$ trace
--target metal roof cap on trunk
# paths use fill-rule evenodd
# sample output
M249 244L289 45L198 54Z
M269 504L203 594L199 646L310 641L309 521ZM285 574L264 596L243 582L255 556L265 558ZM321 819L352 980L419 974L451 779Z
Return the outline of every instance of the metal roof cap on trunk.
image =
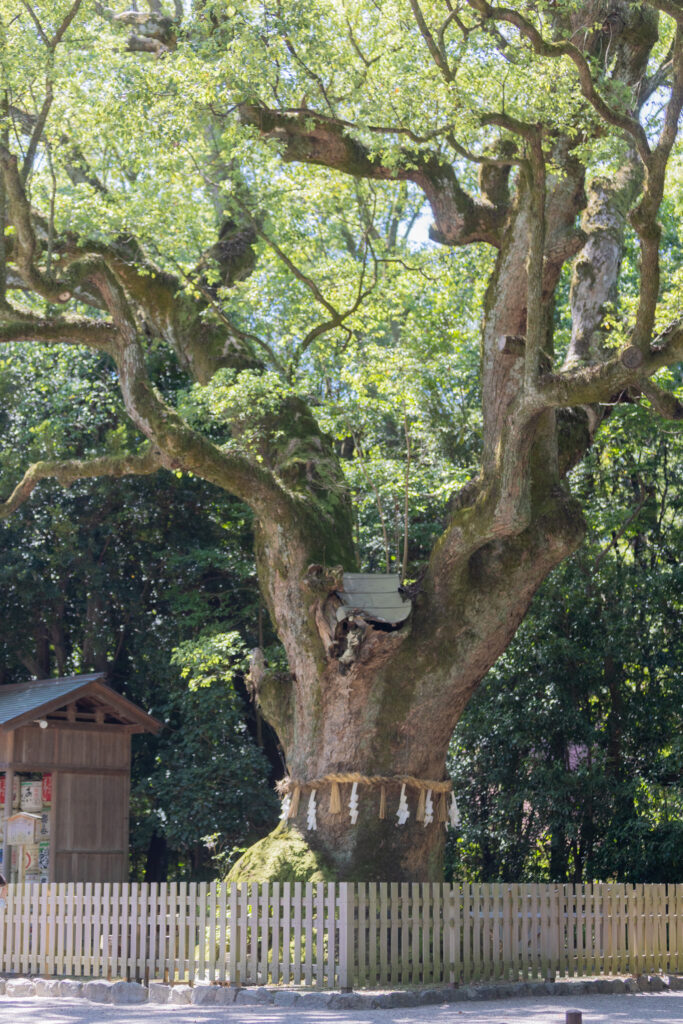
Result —
M404 621L409 615L412 609L412 603L399 592L400 578L397 574L379 574L343 573L343 591L337 591L343 605L337 609L337 620L340 621L355 611L371 619L388 624L397 624Z

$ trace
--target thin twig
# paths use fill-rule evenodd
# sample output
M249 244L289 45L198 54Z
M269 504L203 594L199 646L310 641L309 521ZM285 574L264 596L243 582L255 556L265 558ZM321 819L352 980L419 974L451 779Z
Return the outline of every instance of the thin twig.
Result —
M647 488L641 491L641 495L637 505L628 517L622 523L618 531L614 532L609 542L599 553L594 562L594 570L596 570L603 559L611 548L615 547L617 541L623 534L627 528L637 517L648 499L651 495L651 489Z

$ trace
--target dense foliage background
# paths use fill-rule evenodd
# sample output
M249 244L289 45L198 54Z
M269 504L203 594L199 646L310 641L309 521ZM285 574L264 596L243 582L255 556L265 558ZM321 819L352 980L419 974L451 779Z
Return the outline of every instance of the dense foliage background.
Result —
M273 738L248 701L243 681L247 650L269 626L261 608L252 562L250 522L246 510L223 493L188 475L79 483L66 491L57 485L44 487L16 516L0 524L0 675L6 683L95 670L107 672L109 683L167 724L160 736L134 737L131 834L134 875L150 878L205 877L215 852L227 853L272 827L278 807L268 778L274 769L262 752L265 745L275 766L279 761ZM79 351L53 352L19 345L0 361L1 427L6 441L1 470L59 448L79 457L93 445L116 446L128 428L108 379L107 362Z
M679 430L653 431L650 417L635 406L614 410L588 460L573 473L590 515L589 542L542 587L515 641L487 678L455 731L450 769L460 796L461 824L449 838L448 873L478 879L671 881L683 878L683 660L682 616L683 471ZM277 805L270 783L284 771L275 740L248 701L243 683L247 650L259 643L274 645L255 581L249 516L240 504L186 474L152 479L82 482L66 491L46 484L16 516L1 524L0 637L3 682L96 669L107 671L112 684L168 723L161 737L137 737L133 770L132 871L136 877L206 877L276 821ZM385 532L392 568L402 557L406 463L406 423L410 439L408 576L417 575L438 525L440 451L446 446L460 453L463 476L478 442L470 370L467 359L439 375L426 360L404 376L377 372L373 365L351 367L356 387L325 406L323 413L349 449L348 471L358 492L358 542L366 570L385 570ZM3 430L13 441L4 454L20 463L57 445L79 454L95 443L115 444L124 422L106 387L106 365L94 356L19 346L0 362Z
M491 671L457 726L452 745L450 769L461 797L462 823L449 840L450 872L483 880L556 880L613 879L621 881L660 882L683 879L683 638L680 627L683 610L682 512L680 438L675 435L654 436L638 408L614 415L588 461L576 473L578 485L590 499L591 533L586 545L546 581L510 648Z

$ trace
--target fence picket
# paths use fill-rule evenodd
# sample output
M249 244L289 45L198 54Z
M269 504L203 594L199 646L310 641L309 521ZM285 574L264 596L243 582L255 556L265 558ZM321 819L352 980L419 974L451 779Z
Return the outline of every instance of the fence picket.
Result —
M168 899L168 888L167 883L163 882L158 885L157 897L156 918L157 939L156 943L157 957L152 976L166 982L170 979L167 958L167 949L169 922Z
M250 984L258 984L258 965L259 945L258 940L259 918L259 883L251 883L249 899L247 906L248 952L248 975Z
M110 883L98 883L95 887L96 914L94 918L94 931L95 935L94 948L94 956L99 959L99 971L94 964L95 974L110 979L111 975L109 941ZM71 929L67 929L66 963L70 962L70 951ZM67 897L67 917L71 919L71 897L70 892ZM66 966L67 973L71 973L70 967Z
M425 887L428 894L431 934L431 955L429 959L430 973L427 980L438 985L443 979L442 966L441 945L440 938L442 915L441 888L436 882Z
M356 904L357 910L356 941L355 945L357 960L355 978L358 987L363 987L373 983L368 981L368 925L367 916L368 904L366 883L357 883L356 888ZM340 948L343 941L343 936L340 929Z
M239 934L240 938L239 965L239 972L241 984L248 985L251 980L249 976L249 963L247 959L247 946L249 939L249 896L247 883L243 882L240 886L240 902L238 912L240 925ZM272 947L272 979L275 984L280 980L280 975L276 976L279 966L280 958L279 945L279 929L273 926ZM273 915L276 921L280 922L280 899ZM279 889L278 884L274 883L273 889Z
M471 906L472 902L471 887L469 883L463 883L462 887L460 944L461 948L462 976L464 982L469 983L472 979L472 950L471 935L472 931L471 926Z
M38 973L38 937L34 923L39 912L39 900L40 884L32 884L28 886L30 893L30 900L29 917L32 924L29 937L29 969L33 975Z
M8 940L8 934L7 929L10 911L9 904L9 892L7 897L0 908L0 941L1 945L0 954L0 969L3 973L8 971L9 967L7 963L7 954L12 945Z
M261 883L259 898L260 922L260 951L259 982L263 984L268 984L269 971L268 958L270 946L270 888L268 883Z
M451 933L453 964L454 970L453 979L457 985L462 980L467 980L465 972L464 950L463 939L465 916L465 884L462 885L462 896L460 883L456 883L453 888L452 917Z
M65 955L66 910L67 906L66 900L68 883L61 883L57 885L56 932L56 971L60 974L66 974ZM94 925L92 911L89 916L89 926L88 931L91 943ZM91 953L89 962L91 971L93 958ZM86 891L89 885L86 884ZM92 883L89 888L92 890Z
M40 885L39 890L39 906L38 910L39 918L38 934L35 938L34 943L38 958L38 964L35 969L35 973L42 973L47 960L48 934L48 892L49 890L47 885ZM0 937L4 937L4 931L3 924L0 920ZM4 969L3 958L0 956L0 969Z
M305 984L311 987L313 975L313 958L312 954L313 944L313 890L312 883L306 882L304 890L304 908L303 931L303 969Z
M283 885L283 911L282 918L283 940L283 969L282 980L285 985L290 983L293 971L293 942L292 901L292 882L285 882Z
M30 951L29 947L31 928L31 909L30 902L32 883L24 883L22 887L22 927L21 932L22 936L21 947L21 969L23 973L28 974L29 970L29 955Z
M621 882L618 886L619 899L618 904L619 909L618 928L618 969L620 973L626 973L629 969L629 961L627 941L628 901L628 886Z
M657 970L659 964L663 962L668 965L670 961L669 952L669 944L667 938L667 886L664 884L658 884L656 890L658 898L658 908L657 933L658 931L657 947L655 953L655 970Z
M392 985L397 985L400 977L399 970L399 890L398 883L389 883L389 904L388 913L389 919L388 940L390 964L390 979Z
M542 915L544 938L544 944L546 961L544 967L544 977L549 980L555 980L558 962L558 944L557 895L556 886L550 885L541 887Z
M368 959L369 973L367 977L367 983L371 986L379 984L381 974L378 974L378 925L377 906L378 892L377 883L373 882L368 884L368 941L369 955Z
M139 924L139 892L137 883L132 883L130 887L129 929L130 941L129 947L128 976L136 980L138 977L138 956L140 925Z
M683 970L683 883L678 883L675 887L675 908L673 921L670 916L670 929L676 933L675 956L674 964L677 971Z
M188 979L190 984L194 984L196 973L196 922L197 900L197 882L189 882L187 888L186 900L188 912L186 916L186 938L187 945L186 954L187 966L186 970Z
M334 988L336 984L336 960L337 940L336 893L337 887L336 883L330 883L327 887L327 893L325 927L328 942L327 955L327 968L326 975L328 988Z
M595 896L593 884L589 883L586 886L586 936L587 958L587 970L592 976L599 972L599 968L597 958L597 939L595 925Z
M484 976L485 964L488 959L487 946L489 915L487 896L487 888L484 884L478 883L473 888L473 913L472 917L473 937L472 949L473 955L474 978L478 981Z
M137 975L141 981L148 981L146 966L152 955L150 908L150 885L141 886L139 898L140 932Z
M238 906L238 890L236 885L230 885L230 900L229 902L230 910L228 934L229 938L229 978L230 984L234 986L240 982L239 968L238 939L239 933Z
M208 895L206 882L200 882L198 886L198 898L197 941L198 950L197 965L197 971L200 978L204 980L208 980L207 955L207 905Z
M401 984L406 985L410 983L410 943L411 899L411 888L409 883L401 883L398 900L395 906L396 910L399 938L395 955L398 960L397 969ZM400 945L400 955L397 949Z
M272 960L271 971L273 984L279 983L280 977L280 882L273 883L272 900L272 908L273 912L272 923Z
M217 963L218 979L224 983L227 979L228 968L226 964L228 953L228 928L227 905L227 883L223 881L220 885L220 891L217 897L217 911L218 915L217 930L218 955Z
M594 926L596 939L597 973L609 974L611 933L610 910L609 905L608 884L594 883L593 887L595 896L594 907Z
M553 981L558 974L562 975L563 954L564 950L562 912L562 886L558 884L552 886L550 900L550 926L552 937L552 949L551 972Z
M379 976L378 981L380 985L386 984L390 979L388 950L389 938L389 926L390 928L388 913L389 904L388 893L388 883L380 882L378 895L379 905L379 926L380 950L379 948L380 959Z
M433 980L434 954L432 947L432 911L433 907L432 894L432 886L428 883L420 883L419 888L419 895L421 910L420 925L421 939L418 954L420 958L418 969L417 979L424 984L430 984Z
M552 885L398 883L328 884L295 883L235 885L208 883L94 883L22 884L9 886L6 907L0 910L0 968L6 972L60 976L230 980L231 984L306 984L330 989L344 981L350 986L429 983L605 974L677 971L683 964L683 885L564 884Z
M178 883L173 882L168 884L167 901L168 950L168 966L169 982L173 983L179 975L178 962Z
M294 933L293 966L292 970L294 984L300 984L302 975L301 965L302 959L302 884L298 881L294 883L293 894L293 927ZM265 981L267 981L267 970L264 974Z
M322 989L324 984L325 956L324 958L325 936L325 929L324 925L325 917L325 889L323 883L317 883L315 901L316 927L316 986Z
M639 974L645 972L647 968L647 949L645 943L646 920L645 891L639 883L634 888L635 944L636 973Z
M18 884L14 886L12 894L12 911L11 920L13 932L13 937L10 941L10 947L12 951L11 964L11 971L15 973L20 973L21 968L20 963L21 941L21 917L22 905L21 900L22 886Z

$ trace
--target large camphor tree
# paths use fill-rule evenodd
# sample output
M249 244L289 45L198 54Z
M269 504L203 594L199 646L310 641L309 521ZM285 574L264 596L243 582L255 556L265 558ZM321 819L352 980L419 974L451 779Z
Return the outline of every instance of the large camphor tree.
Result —
M671 172L681 166L676 144L683 97L683 9L678 1L551 0L498 5L479 0L267 0L150 2L144 11L83 0L5 0L0 17L0 210L5 232L0 257L0 340L19 359L18 342L84 346L106 354L136 433L115 437L87 457L43 460L18 470L0 509L8 517L49 476L66 486L83 477L170 472L195 474L240 498L253 510L259 583L289 664L286 671L255 656L251 684L286 753L288 772L302 794L293 824L305 830L310 782L345 772L386 779L387 817L378 817L379 790L360 787L359 817L330 812L328 784L318 786L317 829L305 836L339 879L439 879L444 828L417 820L414 790L408 789L411 815L401 827L395 817L402 778L442 781L450 735L469 697L513 636L540 582L581 543L585 524L567 480L614 404L639 401L669 420L683 413L666 370L683 358L683 324L674 290L662 288L660 212ZM481 450L479 472L443 506L444 527L411 593L413 612L402 628L388 629L360 615L338 625L340 573L357 569L352 496L342 466L345 448L320 428L319 401L335 391L334 373L369 332L388 349L400 340L411 287L395 288L381 319L376 296L418 257L424 201L435 248L475 247L490 276L481 308L465 310L468 321L480 319ZM441 254L442 277L434 284L444 345L463 307L448 302L453 279ZM181 393L155 377L154 359L161 346L173 352L180 371L198 383ZM620 296L620 268L626 243L636 238L639 278ZM351 230L346 213L354 203L360 228ZM321 383L316 394L306 373L314 365ZM407 229L417 219L418 242L406 241Z

